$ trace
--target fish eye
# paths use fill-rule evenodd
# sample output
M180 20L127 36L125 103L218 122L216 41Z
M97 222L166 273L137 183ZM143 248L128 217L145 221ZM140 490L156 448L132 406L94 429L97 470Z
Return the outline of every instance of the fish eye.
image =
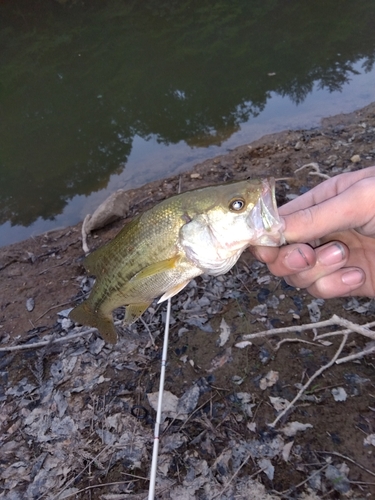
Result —
M244 200L240 198L236 198L231 201L229 205L230 210L237 212L241 211L245 206L245 202Z

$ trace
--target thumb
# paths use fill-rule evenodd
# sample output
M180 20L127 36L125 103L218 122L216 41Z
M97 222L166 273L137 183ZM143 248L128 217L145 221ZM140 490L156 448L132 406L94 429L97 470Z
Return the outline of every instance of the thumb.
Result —
M289 243L294 242L307 242L315 240L332 233L354 228L358 228L366 224L372 216L373 212L371 208L374 204L374 196L368 197L368 191L359 190L358 183L341 193L318 204L305 208L284 216L285 229L284 234L286 239Z

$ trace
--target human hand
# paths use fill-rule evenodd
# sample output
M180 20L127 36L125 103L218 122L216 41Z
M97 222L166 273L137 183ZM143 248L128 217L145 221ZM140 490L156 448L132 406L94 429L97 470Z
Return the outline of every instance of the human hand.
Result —
M281 207L279 211L285 223L285 237L290 244L281 248L255 247L250 250L258 259L266 263L273 274L284 277L288 283L296 287L305 288L314 296L325 298L354 295L375 296L375 166L358 171L339 175L322 183L303 195Z

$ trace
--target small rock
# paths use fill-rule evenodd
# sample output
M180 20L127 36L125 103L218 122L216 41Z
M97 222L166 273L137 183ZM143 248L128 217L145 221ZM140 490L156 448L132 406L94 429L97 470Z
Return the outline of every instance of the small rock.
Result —
M235 347L242 349L243 349L248 346L250 346L253 344L249 341L245 341L247 340L243 341L242 341L235 344Z
M97 337L90 345L89 350L92 354L96 355L100 353L105 344L105 341L101 338Z
M36 259L35 255L31 252L28 252L27 250L28 258L31 262L32 263L34 263Z
M288 201L290 201L297 198L299 196L296 194L290 193L285 196Z
M353 163L358 163L362 160L361 159L360 155L356 154L357 155L353 155L350 160Z
M266 364L270 359L271 358L271 354L266 348L262 346L260 349L259 356L260 360L262 364Z
M92 231L100 228L121 217L125 216L129 210L129 202L128 195L122 188L113 193L102 203L99 206L91 217L86 221L85 228L86 235Z
M296 151L301 150L302 146L302 145L301 141L297 141L297 142L294 147L294 148Z
M74 308L67 308L69 309L65 309L58 312L57 315L62 318L68 318L69 314L72 310Z
M68 331L73 325L73 321L68 318L63 318L61 321L61 325L63 330Z
M247 423L247 428L252 432L256 432L256 423L254 422L250 422L252 423Z
M278 298L274 295L268 299L267 302L267 306L272 308L275 309L278 307L279 303L280 303Z
M308 309L311 322L319 322L321 317L321 311L320 307L325 304L323 299L313 299L310 304L306 304Z
M267 305L265 304L258 304L258 305L251 309L250 313L254 315L261 316L267 316Z
M329 166L331 167L335 165L338 158L338 156L336 155L330 155L324 162L324 164Z
M313 475L312 473L311 476L308 482L309 486L315 491L321 490L322 488L322 478L321 474L317 471L313 471ZM311 499L313 500L314 498L318 499L319 497L316 496L312 497L311 495Z
M375 434L369 434L364 440L364 445L371 445L375 447Z
M335 401L340 402L346 401L347 397L347 394L344 388L343 387L339 387L337 388L333 388L331 391Z
M202 178L200 174L198 173L192 173L191 175L190 173L190 178L193 179L200 179Z
M33 310L35 306L35 302L33 298L28 298L26 301L26 308L28 312L34 311Z

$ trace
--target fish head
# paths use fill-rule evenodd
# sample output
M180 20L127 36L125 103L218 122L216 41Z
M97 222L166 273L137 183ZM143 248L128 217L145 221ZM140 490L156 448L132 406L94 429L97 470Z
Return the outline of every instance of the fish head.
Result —
M286 242L283 235L284 226L278 214L275 196L275 182L273 178L243 181L221 185L210 193L213 197L211 205L199 213L187 224L182 227L180 233L181 238L180 242L188 258L209 274L223 274L233 266L245 248L256 245L269 246L279 246Z

